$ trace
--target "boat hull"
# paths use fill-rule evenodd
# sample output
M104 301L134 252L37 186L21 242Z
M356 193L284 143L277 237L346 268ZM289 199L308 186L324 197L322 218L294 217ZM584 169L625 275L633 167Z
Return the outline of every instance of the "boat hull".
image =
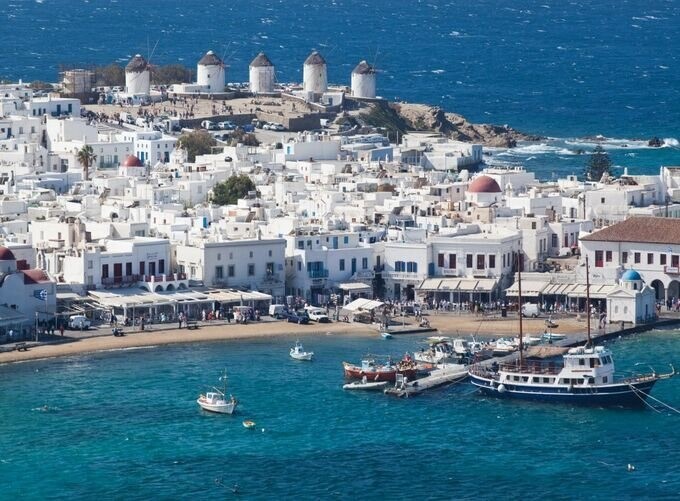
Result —
M368 382L395 382L397 373L402 374L410 379L415 378L417 371L416 369L401 370L369 371L362 370L360 367L346 363L343 364L345 377L349 379L361 379L365 376Z
M197 401L198 405L204 410L210 412L221 414L232 414L235 410L237 404L229 402L222 404L213 404L203 401L199 398Z
M382 390L388 385L388 381L379 381L377 382L365 382L367 383L360 382L356 382L350 383L343 385L343 389L348 390L378 391Z
M641 408L645 406L645 400L658 378L648 378L638 381L597 386L568 386L562 385L551 388L519 384L500 384L493 379L470 373L470 382L484 394L499 398L527 400L584 406Z
M295 353L291 351L290 355L292 359L303 361L311 361L313 358L313 352L311 352Z

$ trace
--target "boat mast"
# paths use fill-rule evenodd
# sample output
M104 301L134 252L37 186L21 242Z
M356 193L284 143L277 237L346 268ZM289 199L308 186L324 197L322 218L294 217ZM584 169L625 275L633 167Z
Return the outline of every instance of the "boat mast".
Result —
M589 287L590 289L589 276L589 265L588 256L585 257L586 275L586 304L587 326L587 342L586 347L590 346L592 341L591 337L590 300Z
M523 364L523 331L522 308L522 300L521 277L521 264L520 259L521 249L517 256L518 274L518 301L519 323L519 356L520 368Z

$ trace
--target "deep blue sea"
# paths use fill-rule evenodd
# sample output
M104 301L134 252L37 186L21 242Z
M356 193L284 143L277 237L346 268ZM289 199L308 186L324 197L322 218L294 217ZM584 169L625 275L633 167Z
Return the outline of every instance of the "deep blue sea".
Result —
M231 499L235 483L242 499L574 499L678 499L680 495L680 415L668 411L577 408L483 398L466 382L403 401L377 393L372 394L342 391L342 360L357 361L366 353L397 356L420 347L418 336L401 336L387 341L375 338L334 336L304 337L305 347L316 352L315 362L294 362L287 353L295 338L221 342L102 353L0 367L0 499ZM661 362L679 362L680 331L655 331L612 342L618 370L633 369L636 362L655 362L659 370L669 371ZM211 384L216 384L223 367L228 369L231 391L242 403L234 416L210 415L198 409L194 399ZM680 378L658 382L651 395L680 407ZM257 422L257 430L246 430L241 423L245 418Z
M247 81L247 65L261 49L275 62L279 81L300 81L302 63L312 48L319 49L328 61L330 82L349 84L350 71L363 58L378 66L378 93L387 98L429 103L463 114L473 121L504 124L553 139L492 158L497 163L526 166L544 179L582 172L586 159L574 152L594 147L578 138L599 135L620 140L603 143L618 168L629 167L629 173L656 173L661 165L680 165L680 108L680 2L673 0L610 0L588 1L522 0L257 0L200 0L2 0L0 12L0 77L56 80L59 65L78 66L116 62L124 64L137 52L148 56L153 64L182 63L193 67L205 51L213 49L229 63L228 81ZM636 140L655 136L666 139L669 147L652 150Z

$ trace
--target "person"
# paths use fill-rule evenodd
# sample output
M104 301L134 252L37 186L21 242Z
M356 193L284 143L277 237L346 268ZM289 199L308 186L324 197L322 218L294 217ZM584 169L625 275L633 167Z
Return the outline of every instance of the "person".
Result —
M59 328L61 336L63 337L64 335L64 325L65 324L61 323Z
M145 327L145 318L143 315L140 322L141 330L144 331Z

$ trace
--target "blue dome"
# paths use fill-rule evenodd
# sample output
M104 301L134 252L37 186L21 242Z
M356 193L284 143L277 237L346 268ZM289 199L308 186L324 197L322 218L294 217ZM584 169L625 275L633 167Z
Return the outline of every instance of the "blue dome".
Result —
M621 279L623 281L641 281L642 279L639 273L633 269L628 269L630 270L625 271L622 276Z

